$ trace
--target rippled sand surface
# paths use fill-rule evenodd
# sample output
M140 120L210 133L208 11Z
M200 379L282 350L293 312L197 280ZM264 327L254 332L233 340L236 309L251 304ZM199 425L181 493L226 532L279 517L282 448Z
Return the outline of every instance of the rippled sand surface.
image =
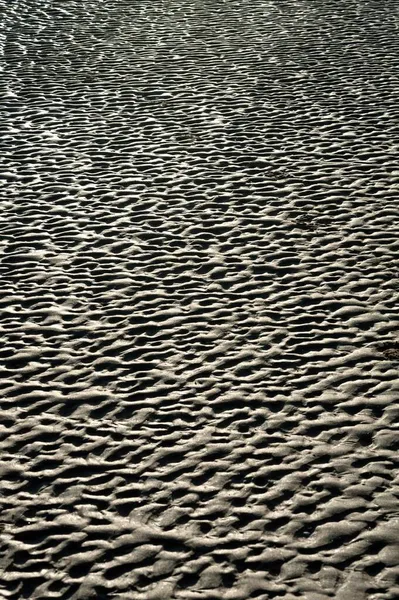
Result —
M399 9L396 1L350 0L170 0L0 0L1 83L0 402L0 598L7 600L394 600L399 597L398 373L399 361L399 172L398 149Z

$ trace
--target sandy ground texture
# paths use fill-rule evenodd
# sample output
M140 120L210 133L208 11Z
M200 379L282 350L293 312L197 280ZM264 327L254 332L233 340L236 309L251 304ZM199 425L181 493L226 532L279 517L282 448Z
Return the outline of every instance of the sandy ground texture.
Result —
M0 381L1 391L0 459L0 599L5 600L396 600L399 596L398 374L399 362L399 175L398 146L399 10L397 0L63 0L0 0L2 64L1 137Z

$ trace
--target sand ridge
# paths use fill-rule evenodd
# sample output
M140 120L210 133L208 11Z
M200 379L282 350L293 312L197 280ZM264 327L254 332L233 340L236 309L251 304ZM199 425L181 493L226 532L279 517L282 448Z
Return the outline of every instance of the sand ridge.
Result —
M0 391L0 597L9 599L230 600L393 600L399 596L398 430L399 366L398 295L399 286L397 108L398 78L398 11L394 1L215 1L23 0L13 3L0 0L3 98L1 102Z

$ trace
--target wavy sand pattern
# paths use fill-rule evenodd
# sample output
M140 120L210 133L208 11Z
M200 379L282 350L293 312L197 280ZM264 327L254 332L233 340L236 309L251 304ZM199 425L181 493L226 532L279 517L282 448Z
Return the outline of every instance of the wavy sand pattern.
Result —
M394 600L399 597L398 373L399 361L399 269L398 146L399 10L394 0L200 0L1 0L2 85L0 295L1 359L0 597L9 600L252 600Z

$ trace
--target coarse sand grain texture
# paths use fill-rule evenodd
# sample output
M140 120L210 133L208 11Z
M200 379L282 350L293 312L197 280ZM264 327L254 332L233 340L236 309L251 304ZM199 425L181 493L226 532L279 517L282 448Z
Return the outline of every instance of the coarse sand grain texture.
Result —
M0 600L398 600L399 594L399 6L397 0L0 0L0 541Z

